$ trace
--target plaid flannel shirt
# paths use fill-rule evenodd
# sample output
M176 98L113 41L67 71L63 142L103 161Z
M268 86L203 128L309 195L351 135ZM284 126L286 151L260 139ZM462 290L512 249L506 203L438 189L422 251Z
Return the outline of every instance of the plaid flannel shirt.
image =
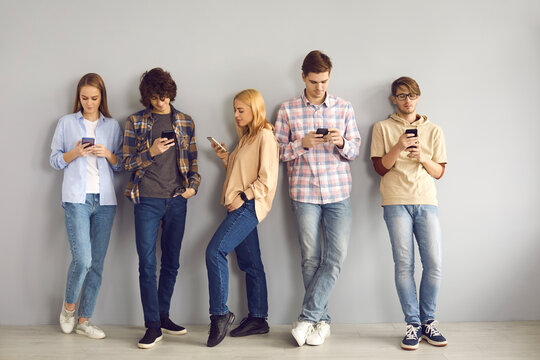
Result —
M325 100L321 105L314 105L309 102L304 94L283 103L280 107L275 125L276 135L280 149L280 159L287 164L290 197L295 201L318 204L325 204L341 201L350 197L352 183L349 162L358 156L361 139L356 123L353 109L350 103L340 98L327 93ZM342 149L331 143L325 143L306 150L302 145L302 140L310 131L314 131L318 128L338 128L344 139L344 145Z
M125 170L132 172L130 180L127 185L124 195L135 203L139 203L139 184L145 173L147 167L151 165L153 161L149 150L151 146L153 120L149 109L145 109L128 117L125 129L123 151L123 166ZM174 115L174 121L172 125L176 135L177 146L175 148L178 153L177 160L178 169L184 186L175 196L185 191L186 188L192 188L197 191L201 178L198 172L197 156L197 152L194 123L190 116L177 110L171 105L171 109Z

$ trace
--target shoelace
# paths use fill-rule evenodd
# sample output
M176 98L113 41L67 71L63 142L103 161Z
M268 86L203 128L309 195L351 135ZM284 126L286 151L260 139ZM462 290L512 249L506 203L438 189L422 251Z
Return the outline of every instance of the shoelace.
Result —
M63 313L65 318L66 318L66 320L71 318L74 317L75 310L74 312L74 310L70 311L68 311L68 310L64 308L64 309Z
M432 337L441 335L436 326L438 323L437 321L433 321L433 322L429 324L425 324L425 331L427 334L427 335Z
M94 333L99 333L99 330L97 326L93 325L88 321L86 323L86 329L85 331L89 333L96 334Z
M418 338L418 333L417 335L418 327L414 327L413 325L407 325L406 330L406 338L409 340L417 340Z

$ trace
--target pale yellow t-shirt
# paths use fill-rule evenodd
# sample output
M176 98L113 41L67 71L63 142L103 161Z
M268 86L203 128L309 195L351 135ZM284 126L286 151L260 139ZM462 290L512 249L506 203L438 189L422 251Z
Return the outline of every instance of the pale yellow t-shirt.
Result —
M271 208L276 189L279 169L279 155L278 144L273 132L269 129L262 129L254 139L252 143L247 143L244 138L240 139L239 143L235 149L229 156L228 161L226 166L227 170L222 195L222 205L229 205L241 192L245 192L247 199L255 199L255 207L257 218L260 223L267 215Z
M436 190L434 179L418 161L407 157L408 151L402 151L394 166L381 178L380 189L382 196L382 205L437 205ZM417 128L419 142L422 152L427 155L436 163L447 163L444 135L440 127L428 121L427 116L422 116L411 124L393 113L388 119L375 123L373 130L370 157L384 157L397 142L400 136L409 128Z

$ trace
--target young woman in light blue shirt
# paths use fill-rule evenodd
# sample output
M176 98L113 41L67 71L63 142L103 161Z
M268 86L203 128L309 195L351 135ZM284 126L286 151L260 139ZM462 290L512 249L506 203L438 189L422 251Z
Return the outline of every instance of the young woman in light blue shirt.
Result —
M75 309L77 301L79 302L76 332L94 339L103 339L106 335L102 330L88 321L93 312L101 283L103 266L117 204L113 181L113 171L121 171L122 146L123 142L122 131L117 121L110 116L108 109L105 85L101 77L93 72L83 76L78 83L73 111L74 113L63 116L58 122L51 145L50 163L55 169L64 170L62 189L62 205L65 210L65 222L72 258L67 277L65 297L60 316L60 325L63 333L71 333L75 327Z

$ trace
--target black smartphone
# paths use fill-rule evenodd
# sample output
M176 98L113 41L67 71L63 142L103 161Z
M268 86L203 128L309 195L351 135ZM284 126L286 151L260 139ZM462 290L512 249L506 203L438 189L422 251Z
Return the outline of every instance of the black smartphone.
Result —
M166 138L170 140L173 140L175 137L175 132L173 131L162 131L161 136L162 138Z
M417 137L418 135L418 133L417 128L412 128L410 129L406 129L405 133L408 134L413 134L412 138L413 137ZM408 149L416 147L414 146L410 146L408 147L406 148Z
M328 134L328 132L329 132L327 128L319 128L316 130L316 134L320 134L324 136Z
M92 146L95 144L95 138L85 137L83 137L81 141L81 142L83 146L84 148L85 146L83 145L87 144L91 144L89 145Z

